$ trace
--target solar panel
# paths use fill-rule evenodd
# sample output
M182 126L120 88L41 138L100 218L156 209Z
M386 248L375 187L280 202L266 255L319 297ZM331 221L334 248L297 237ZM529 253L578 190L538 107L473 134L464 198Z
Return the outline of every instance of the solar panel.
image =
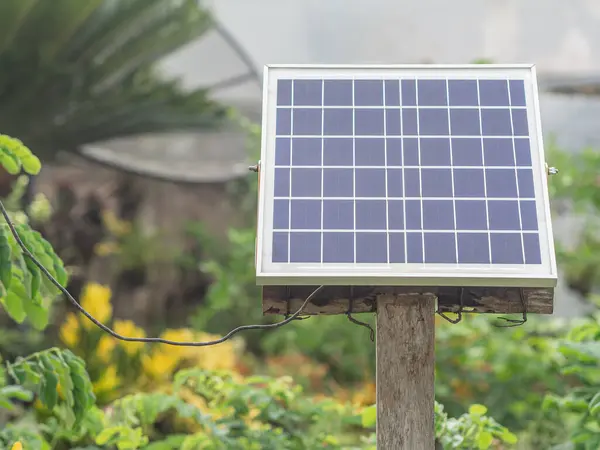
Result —
M260 284L436 285L509 286L543 287L556 285L556 274L537 93L535 70L533 66L271 66L266 69L257 252L257 279Z

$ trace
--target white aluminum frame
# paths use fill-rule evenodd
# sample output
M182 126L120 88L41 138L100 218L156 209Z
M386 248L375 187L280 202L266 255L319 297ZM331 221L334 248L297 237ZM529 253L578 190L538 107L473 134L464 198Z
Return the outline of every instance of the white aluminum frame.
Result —
M557 283L557 272L549 200L539 104L537 80L535 65L522 64L510 65L466 65L266 65L264 71L261 158L256 255L256 276L258 285L370 285L401 286L458 286L555 287ZM275 128L277 79L281 79L386 78L411 77L437 79L449 77L475 77L481 79L524 79L533 168L535 197L538 205L544 205L537 210L542 265L448 264L375 264L353 263L343 264L321 263L272 263L272 254Z

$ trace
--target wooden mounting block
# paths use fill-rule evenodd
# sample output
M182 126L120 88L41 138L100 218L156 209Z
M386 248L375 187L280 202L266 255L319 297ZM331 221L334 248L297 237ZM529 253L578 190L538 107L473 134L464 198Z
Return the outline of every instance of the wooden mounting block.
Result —
M527 313L542 314L553 314L554 288L546 288L468 287L464 288L450 287L414 287L394 286L390 287L372 286L325 286L311 301L303 311L301 315L344 314L348 312L351 298L352 300L352 313L376 312L376 299L378 295L389 294L434 294L438 300L438 312L458 312L462 308L462 312L503 314L522 313L524 301ZM280 315L293 314L318 286L263 286L263 315Z

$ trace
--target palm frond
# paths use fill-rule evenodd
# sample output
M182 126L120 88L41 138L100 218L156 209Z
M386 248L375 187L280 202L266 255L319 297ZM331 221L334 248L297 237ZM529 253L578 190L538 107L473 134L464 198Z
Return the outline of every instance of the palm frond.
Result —
M18 136L35 146L41 157L48 160L59 150L73 150L90 143L143 133L192 129L213 128L224 121L226 110L209 98L208 92L201 90L186 92L174 80L166 80L157 74L155 67L157 61L206 33L212 26L211 16L193 0L1 0L0 5L0 128L3 132Z

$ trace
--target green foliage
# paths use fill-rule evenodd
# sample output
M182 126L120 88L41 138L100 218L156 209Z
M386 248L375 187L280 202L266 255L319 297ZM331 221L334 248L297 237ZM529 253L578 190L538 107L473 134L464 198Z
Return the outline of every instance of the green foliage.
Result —
M341 413L349 411L332 401L316 402L301 395L302 391L299 386L294 386L289 378L271 379L264 377L251 377L244 380L237 380L226 374L211 373L195 369L179 372L175 380L175 389L186 387L205 399L212 415L219 417L219 430L211 430L211 441L213 445L220 443L226 449L282 449L327 448L333 440L333 433L341 429Z
M46 277L41 274L40 270L26 254L20 248L6 223L0 225L0 277L2 294L0 300L4 308L11 318L20 324L27 318L33 327L39 330L44 329L48 323L51 303L58 293L57 289ZM28 249L44 266L53 277L65 288L68 276L62 261L54 252L51 245L37 231L33 230L25 223L14 225L20 238Z
M34 224L41 224L45 222L51 217L52 209L47 197L41 192L36 193L27 210L27 214L21 209L23 204L23 197L30 182L29 176L25 174L20 174L12 185L12 189L9 195L3 199L3 204L15 222L28 222Z
M14 175L19 174L22 170L31 175L37 175L41 168L41 161L19 140L6 135L0 134L0 163L8 173Z
M484 403L493 413L495 418L508 427L520 429L537 419L544 392L564 392L564 383L560 375L560 369L563 358L558 352L558 342L551 338L562 331L561 324L530 316L526 326L506 328L497 328L489 317L465 315L459 325L450 324L438 318L436 330L436 398L453 415L463 414L470 403Z
M88 0L84 1L62 0L43 1L35 0L2 0L0 7L0 90L3 94L0 106L0 122L6 132L29 142L43 160L51 159L59 150L76 151L83 145L119 137L184 129L213 128L225 118L226 110L210 100L205 89L186 91L176 82L167 79L155 69L156 62L205 34L212 26L211 16L194 0ZM4 154L0 154L6 164L14 171Z
M597 150L589 148L576 155L572 155L559 151L551 141L549 151L549 157L554 166L560 167L560 175L550 178L549 186L555 208L554 215L569 214L580 219L581 223L581 231L573 235L574 241L566 245L557 242L557 257L561 264L568 285L581 294L587 297L600 283L600 236L598 232L600 228L600 154Z
M223 373L190 369L179 372L175 378L172 392L135 393L116 400L103 410L91 406L77 427L70 427L53 416L37 425L17 424L0 433L0 441L9 442L17 437L26 445L32 445L34 439L44 444L25 448L75 448L168 450L173 449L255 450L353 449L364 448L361 437L368 433L357 428L358 419L351 410L331 400L316 401L302 394L301 390L288 379L257 377L243 379ZM348 438L341 431L355 428L356 433ZM25 434L27 426L31 435Z
M517 436L510 432L507 428L502 426L491 417L486 416L487 410L485 406L477 404L471 405L468 412L457 418L449 418L442 405L436 402L434 407L435 417L435 436L437 441L446 449L480 450L497 449L508 449L518 442ZM376 423L376 405L364 409L361 416L362 424L365 428L374 428Z
M323 316L293 323L275 333L265 335L262 340L262 348L266 353L275 355L300 353L308 355L317 362L326 364L328 368L327 375L341 384L362 382L374 379L375 373L375 344L369 340L369 330L351 323L344 314L336 316ZM375 314L360 314L357 318L375 327Z
M40 270L29 256L23 252L6 222L0 226L0 301L11 318L18 323L22 323L26 317L35 329L41 330L48 324L50 303L58 292L56 288L46 277L42 277ZM21 240L29 251L40 261L53 277L65 288L68 277L62 261L55 253L51 245L43 238L39 232L32 230L27 223L23 222L14 226ZM0 135L0 164L10 173L17 174L23 168L27 173L36 174L40 169L40 162L22 142L18 140L5 135Z
M205 297L203 306L193 318L191 324L197 329L220 333L228 332L232 328L244 323L252 322L257 323L263 321L261 309L257 308L256 299L260 298L260 288L256 285L254 272L248 269L254 258L254 252L255 232L250 229L233 229L228 232L228 252L223 254L219 247L216 254L212 253L211 258L201 264L201 269L214 280ZM260 340L266 333L256 332L251 336L247 336L249 347L255 349L260 348Z
M570 330L565 339L560 341L560 352L565 358L565 363L561 371L569 381L570 388L568 392L561 396L554 393L546 395L543 405L544 410L548 416L552 416L569 425L570 434L567 448L574 450L590 450L600 448L600 318L597 314L593 317Z
M35 392L41 403L48 411L59 410L65 425L69 427L79 424L88 410L95 402L92 386L83 361L68 350L53 348L45 351L35 353L25 358L19 358L13 363L7 363L7 372L16 384L4 386L11 392L21 392L24 388Z
M471 405L468 412L457 418L448 418L441 405L436 403L435 407L436 421L436 437L442 445L444 449L472 449L485 450L495 448L500 448L504 449L511 448L518 441L517 437L507 429L490 417L485 416L487 409L485 406L476 404Z

